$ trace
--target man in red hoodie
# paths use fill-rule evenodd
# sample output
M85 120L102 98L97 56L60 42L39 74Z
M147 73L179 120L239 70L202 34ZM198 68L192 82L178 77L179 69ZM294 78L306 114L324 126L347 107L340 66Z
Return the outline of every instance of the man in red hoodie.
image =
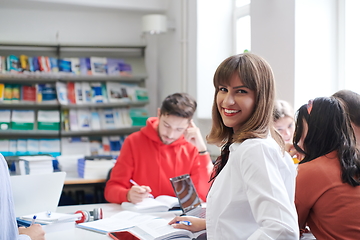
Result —
M129 202L136 203L140 202L151 194L155 197L163 195L175 196L173 189L169 180L170 178L186 174L190 174L200 198L206 202L206 196L210 186L209 181L213 166L204 141L199 130L193 122L192 118L197 106L196 101L189 95L185 93L175 93L165 98L160 109L158 109L158 116L149 118L145 126L141 130L130 135L126 138L122 147L121 152L113 169L110 178L105 187L105 197L108 202L116 203ZM133 185L130 181L131 180L141 186Z

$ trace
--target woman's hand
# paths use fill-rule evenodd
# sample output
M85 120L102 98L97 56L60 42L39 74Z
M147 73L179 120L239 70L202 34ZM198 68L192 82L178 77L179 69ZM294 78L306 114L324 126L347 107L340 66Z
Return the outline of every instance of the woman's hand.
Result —
M18 228L19 234L23 234L27 235L33 240L45 240L45 232L42 228L40 224L34 224L26 228L22 227Z
M193 232L196 232L207 229L206 228L206 220L201 218L194 217L188 216L178 216L169 222L169 225L172 225L174 228L183 229L189 230ZM181 221L187 221L191 223L191 225L187 225L179 223L176 223Z

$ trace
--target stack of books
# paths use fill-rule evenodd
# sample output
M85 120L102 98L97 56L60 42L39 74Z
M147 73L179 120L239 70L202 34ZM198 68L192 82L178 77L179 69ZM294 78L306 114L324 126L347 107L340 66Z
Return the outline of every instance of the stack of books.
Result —
M78 175L80 178L89 179L106 179L109 171L114 165L115 164L115 160L111 158L111 159L103 157L94 158L90 160L85 157L86 158L82 158L78 159Z
M54 171L53 167L53 163L54 157L50 156L24 156L19 158L19 159L16 163L16 174L19 175L25 175L42 174L51 173Z

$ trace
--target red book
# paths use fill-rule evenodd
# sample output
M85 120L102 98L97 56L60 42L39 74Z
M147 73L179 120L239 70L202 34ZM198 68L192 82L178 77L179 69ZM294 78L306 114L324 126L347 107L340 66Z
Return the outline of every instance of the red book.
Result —
M75 86L74 82L68 82L67 85L67 89L68 99L69 103L74 104L76 103L75 90Z
M22 85L21 88L21 101L26 101L35 102L36 100L36 87L32 85Z

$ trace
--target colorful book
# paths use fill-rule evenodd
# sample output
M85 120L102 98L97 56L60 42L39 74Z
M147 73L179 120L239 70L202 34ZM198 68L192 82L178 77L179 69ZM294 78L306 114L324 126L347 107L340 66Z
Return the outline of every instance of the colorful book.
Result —
M90 58L80 58L80 74L83 75L92 75L91 67Z
M19 58L17 56L13 55L9 55L7 58L7 70L10 72L19 72Z
M119 63L120 69L120 75L125 76L131 76L132 74L132 68L130 64L125 63L121 63L120 65Z
M90 59L92 75L106 75L107 73L107 59L104 57L90 57Z
M76 75L80 75L80 59L78 58L71 58L69 59L71 62L71 72Z
M90 84L91 88L92 92L91 91L92 98L92 102L95 103L103 103L104 101L104 99L102 93L102 87L101 83L92 83Z
M32 130L34 129L35 117L35 111L33 110L12 110L11 119L11 129L18 130Z
M76 104L75 89L75 83L73 82L67 82L67 94L68 102L71 104Z
M0 56L0 73L6 73L6 60L5 56Z
M100 117L101 121L101 125L103 129L114 129L116 128L114 115L113 110L114 109L101 109L99 112Z
M3 109L5 110L0 110L0 130L6 130L10 129L11 115L11 110L5 109L7 110Z
M19 57L20 67L21 71L30 71L29 65L28 62L28 56L24 55L20 55Z
M30 72L34 72L33 59L33 57L28 57L28 61L29 69Z
M36 102L36 86L34 85L21 85L21 90L20 88L21 95L20 99L21 101L30 102Z
M74 84L74 88L75 98L76 104L83 104L84 100L82 85L82 83L80 82L75 82Z
M77 112L78 122L78 126L79 130L90 130L91 128L91 113L89 109L78 109Z
M4 99L5 84L4 83L0 83L0 101L3 101Z
M57 102L57 97L56 88L55 84L49 83L45 83L47 84L38 84L36 85L37 93L37 102Z
M92 101L92 90L89 82L81 82L82 93L83 97L83 102L86 103L91 103Z
M59 71L62 72L72 73L71 72L71 61L64 59L59 59L58 62Z
M124 62L124 60L123 59L111 58L107 58L107 67L108 65L107 71L108 75L120 75L120 64L123 64Z
M40 66L39 62L38 57L34 57L32 58L33 72L39 72L40 70Z
M11 99L13 99L10 101L15 102L19 102L20 100L20 84L12 84L12 95Z
M69 110L67 109L66 109L62 110L61 118L62 128L65 131L70 131L70 125L69 114Z
M39 56L38 59L40 70L42 72L50 72L50 67L49 58L46 56Z
M96 111L91 111L91 129L96 130L100 130L101 128L101 122L99 113Z
M13 84L5 83L4 86L4 94L3 101L5 102L9 102L9 104L12 100L12 92Z
M78 131L79 129L77 113L77 110L75 109L70 109L69 112L69 120L70 130L73 131Z
M62 82L56 82L57 97L60 104L67 105L68 103L68 94L67 87L66 83Z
M107 93L109 101L110 102L129 102L130 100L127 90L127 86L120 83L114 82L107 82L106 85Z
M59 131L60 129L60 112L57 110L38 110L37 114L37 118L38 130L54 130Z
M58 59L53 57L49 57L50 69L51 72L55 73L59 72Z

